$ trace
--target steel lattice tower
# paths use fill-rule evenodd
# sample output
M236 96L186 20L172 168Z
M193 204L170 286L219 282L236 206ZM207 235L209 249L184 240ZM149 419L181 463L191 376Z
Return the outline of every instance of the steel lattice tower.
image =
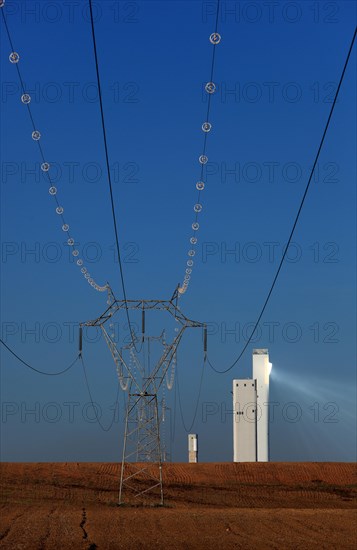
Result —
M175 364L177 350L184 332L188 328L205 328L205 324L188 319L180 310L177 303L177 290L170 300L116 300L111 291L108 307L104 313L96 319L82 324L81 326L99 326L102 330L116 366L121 387L127 394L123 448L119 495L119 504L130 503L155 503L163 505L164 499L162 469L162 453L160 435L160 411L158 393L168 375L170 367ZM113 337L108 333L105 324L119 311L124 309L141 311L142 319L142 336L131 335L132 341L124 348L118 349ZM160 336L149 336L145 334L145 314L154 310L166 312L178 323L175 336L171 343L166 343L164 331ZM150 364L150 345L154 340L162 347L160 357ZM146 361L140 361L139 355L146 347L148 349ZM167 381L168 387L172 387L173 380ZM130 360L125 356L129 353Z

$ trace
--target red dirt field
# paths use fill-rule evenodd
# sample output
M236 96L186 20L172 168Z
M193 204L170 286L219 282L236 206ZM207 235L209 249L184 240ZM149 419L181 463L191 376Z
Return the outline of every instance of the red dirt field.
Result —
M356 466L348 463L276 463L164 464L165 507L117 506L120 468L117 464L85 463L2 463L1 468L1 509L0 548L12 550L79 549L88 550L145 549L151 547L162 549L256 549L273 548L278 550L293 549L355 549L357 544L356 479Z

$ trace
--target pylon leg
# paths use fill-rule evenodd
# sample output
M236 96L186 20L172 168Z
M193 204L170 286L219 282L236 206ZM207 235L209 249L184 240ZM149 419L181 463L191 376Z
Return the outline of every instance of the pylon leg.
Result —
M119 493L119 505L123 504L123 480L125 464L126 447L126 443L128 426L128 414L130 403L130 399L128 399L127 408L126 406L125 425L123 443L122 463L121 464L120 484Z
M155 502L160 505L164 504L163 492L162 463L160 437L160 425L157 394L140 393L129 393L125 424L119 496L119 505L125 502L139 504L146 504Z

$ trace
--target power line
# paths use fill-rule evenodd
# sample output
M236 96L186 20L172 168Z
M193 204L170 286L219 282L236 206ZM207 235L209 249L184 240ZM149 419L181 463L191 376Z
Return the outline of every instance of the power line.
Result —
M73 362L67 367L59 372L53 373L42 371L32 366L20 357L1 339L0 340L1 344L17 359L24 365L33 371L34 371L40 374L48 376L57 376L63 374L68 371L74 366L78 359L79 359L80 355L78 354Z
M190 433L195 423L198 411L198 407L199 405L202 387L205 368L206 358L206 354L203 363L199 387L193 418L188 429L185 420L183 414L181 399L179 380L178 368L177 371L176 377L177 379L178 398L181 420L184 428L187 433ZM176 400L176 395L175 398Z
M117 410L119 401L119 380L117 386L117 391L113 414L112 418L108 426L106 427L102 424L95 404L92 395L90 388L83 356L84 355L80 354L80 358L83 370L85 382L91 403L95 416L99 426L104 432L108 432L112 427L116 419Z
M213 47L210 72L210 81L204 86L208 96L206 118L202 125L202 130L204 134L203 141L202 153L199 158L201 167L200 172L200 180L196 183L197 195L197 202L194 206L194 213L195 211L194 221L191 226L192 232L190 239L190 249L188 252L188 259L186 263L185 273L183 283L178 286L178 291L181 295L186 292L191 278L192 268L194 264L195 246L198 242L197 235L199 228L199 222L198 224L199 215L202 209L201 198L202 193L205 187L204 176L204 167L208 160L206 155L208 134L211 130L212 126L210 122L210 113L212 96L216 90L216 86L213 81L216 53L216 46L221 42L221 37L218 33L218 24L220 5L220 0L217 0L216 9L216 14L214 32L210 35L209 40Z
M90 15L92 35L96 72L99 100L101 119L102 130L104 143L105 155L108 181L109 187L111 207L116 243L116 248L117 252L123 296L126 307L126 315L129 327L132 342L135 348L136 349L132 326L130 320L127 304L127 299L125 283L119 242L117 222L114 203L113 191L110 168L106 131L104 112L103 106L101 86L97 48L93 16L92 5L92 0L89 0Z
M31 100L31 96L26 91L21 71L19 65L20 58L19 54L15 51L9 28L7 22L3 9L1 9L2 17L12 52L9 57L10 62L15 65L20 83L22 93L21 100L26 106L33 130L32 134L32 138L37 144L42 162L41 169L46 176L50 186L49 191L55 202L55 211L62 223L62 230L66 233L68 246L72 249L72 255L76 260L76 264L80 269L84 277L95 290L102 292L108 290L108 285L101 286L96 283L94 279L90 276L82 258L80 258L79 252L75 247L75 240L71 237L70 227L66 222L64 214L64 209L58 200L57 189L50 174L51 165L47 161L40 140L42 136L35 123L32 111L30 104Z
M176 428L176 415L177 395L177 384L175 384L174 389L175 387L174 394L174 400L172 417L172 421L170 437L171 440L172 454L174 445ZM171 417L170 420L171 422Z
M332 116L337 100L351 54L356 36L357 32L357 28L355 28L354 34L352 39L344 65L336 92L330 111L324 130L315 158L305 190L294 222L289 237L276 273L269 291L253 329L247 341L238 357L229 367L222 371L216 369L207 357L207 360L211 368L218 373L225 373L231 370L239 361L245 352L252 339L266 308L271 296L281 270L285 258L302 210L312 179L327 132Z

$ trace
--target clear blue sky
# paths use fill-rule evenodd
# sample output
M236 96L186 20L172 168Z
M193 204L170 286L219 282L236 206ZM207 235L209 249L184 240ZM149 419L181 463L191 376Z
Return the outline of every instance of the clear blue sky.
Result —
M207 170L195 273L180 306L189 317L210 323L209 352L217 368L223 369L240 353L249 324L255 320L275 272L314 159L354 29L356 14L355 2L269 2L223 2L219 25L222 40L217 49L215 80L219 89L212 99L212 131L209 137ZM273 365L272 399L279 403L271 429L271 459L276 460L354 460L355 366L355 105L354 50L318 165L318 170L294 236L296 260L286 263L262 322L260 338L249 347L240 364L224 376L206 370L195 431L199 434L202 461L223 461L232 459L231 416L231 378L250 377L252 347L268 347ZM132 298L169 298L183 273L195 204L206 97L202 90L209 77L212 50L208 38L214 27L214 2L105 2L100 1L96 28L110 156L128 296ZM15 66L8 62L10 48L1 22L2 296L2 338L21 356L39 368L55 371L68 364L77 353L77 330L69 329L80 321L95 318L106 307L105 295L94 292L68 260L68 251L45 179L39 173L39 158L25 106L21 103ZM114 238L104 160L98 101L95 97L95 70L87 2L7 2L6 15L26 85L32 97L31 107L49 161L57 171L59 195L80 250L90 258L100 256L89 265L99 283L109 280L117 295L121 296L118 266L113 260ZM83 418L88 397L79 365L63 377L47 378L29 372L2 348L2 460L119 460L121 449L121 422L106 434ZM94 397L103 407L103 422L108 422L115 395L115 371L104 342L84 343ZM202 350L200 334L187 335L179 361L182 400L187 424L192 416L201 372ZM186 460L186 438L177 409L173 460ZM69 403L76 403L73 422L69 422ZM119 319L120 337L127 335L123 319ZM56 411L62 413L57 423L48 420ZM302 412L298 422L289 422L295 411ZM26 414L26 409L36 409L39 416ZM167 422L165 430L168 447L170 430ZM174 398L166 392L172 410Z

